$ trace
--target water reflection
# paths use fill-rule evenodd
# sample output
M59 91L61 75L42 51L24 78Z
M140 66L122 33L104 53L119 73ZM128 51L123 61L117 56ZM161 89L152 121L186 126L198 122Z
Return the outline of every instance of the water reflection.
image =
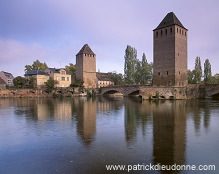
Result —
M219 102L215 101L196 100L168 101L159 101L155 102L143 101L127 98L116 98L104 97L93 99L81 98L77 98L59 98L55 99L51 98L27 99L10 99L0 100L0 108L2 113L5 113L0 120L0 135L3 136L2 132L9 132L7 126L3 127L2 125L10 125L11 121L6 119L9 113L13 112L14 121L13 126L19 126L18 133L21 138L22 142L28 142L23 136L32 137L27 132L36 132L45 136L41 143L47 142L50 148L50 141L58 143L58 146L53 145L72 160L73 157L82 160L68 168L74 167L78 171L87 171L92 168L95 174L97 168L91 166L99 166L100 173L105 173L104 164L131 164L146 163L162 164L166 165L171 164L188 164L188 142L189 136L196 137L203 135L202 130L210 132L212 124L212 112L218 112ZM57 142L57 133L64 142ZM70 137L68 141L62 136L67 136L68 132ZM62 150L66 148L66 155ZM65 169L66 173L72 170ZM85 170L78 169L83 166ZM15 136L12 133L9 138ZM29 125L26 128L23 124ZM7 145L7 138L4 139ZM18 120L22 120L18 125ZM52 128L47 125L52 124ZM39 137L35 136L39 139L44 136ZM39 147L43 146L41 145L39 141ZM175 173L170 170L169 173ZM194 147L198 146L195 143ZM75 153L71 154L72 150Z

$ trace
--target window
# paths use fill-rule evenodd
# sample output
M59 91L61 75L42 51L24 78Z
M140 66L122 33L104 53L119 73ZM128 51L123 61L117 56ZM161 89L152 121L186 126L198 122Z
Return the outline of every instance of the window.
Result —
M183 29L182 31L182 36L183 34Z
M61 80L64 81L65 81L65 77L61 77Z
M172 28L170 28L170 33L172 33Z
M160 75L160 72L158 72L158 75Z
M61 71L61 74L65 74L65 71Z
M180 35L181 33L181 28L180 30Z
M177 29L177 34L178 32L178 27Z
M161 31L161 36L162 34L162 29Z
M166 73L168 76L168 71Z
M179 73L180 75L180 70Z
M67 81L69 81L69 77L67 77Z
M185 37L186 35L186 30L185 32Z
M167 28L165 31L165 34L167 34Z

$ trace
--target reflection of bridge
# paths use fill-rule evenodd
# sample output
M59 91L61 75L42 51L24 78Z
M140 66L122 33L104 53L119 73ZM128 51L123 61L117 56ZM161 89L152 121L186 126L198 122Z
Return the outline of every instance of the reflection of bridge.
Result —
M100 89L100 93L101 95L108 94L122 93L124 95L122 96L135 95L139 95L140 88L142 87L146 87L146 85L124 85L120 86L113 86L101 87Z

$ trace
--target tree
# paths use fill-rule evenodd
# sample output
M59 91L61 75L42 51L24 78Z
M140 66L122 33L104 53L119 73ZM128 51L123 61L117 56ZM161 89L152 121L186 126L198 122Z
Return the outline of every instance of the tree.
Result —
M17 76L17 77L13 79L13 83L15 87L20 88L22 88L25 84L27 81L27 79L23 77L19 76Z
M33 70L38 69L42 70L43 71L48 67L46 63L45 62L43 63L38 60L34 61L32 65L26 65L25 68L25 73L27 73Z
M200 84L202 76L202 72L201 61L200 57L196 57L195 63L195 67L194 71L195 69L194 74L195 82L196 84Z
M58 81L55 80L51 77L49 77L49 81L48 79L46 83L45 81L45 85L47 86L47 91L48 93L52 92L53 88L54 90L55 84L58 84Z
M124 69L124 76L125 84L134 84L135 82L135 68L137 60L137 50L128 45L125 51L125 57L124 55L125 60Z
M31 88L36 88L37 86L37 81L35 77L29 77L31 78L27 79L26 85Z
M135 72L135 80L134 78L135 84L142 84L142 74L143 76L142 67L142 62L138 60L136 61Z
M206 59L204 63L204 81L210 83L211 83L211 75L212 77L211 69L211 65L209 59Z
M188 83L191 84L195 84L194 69L193 71L189 70L188 71Z
M65 66L66 71L67 71L72 74L70 75L73 76L74 78L76 70L75 64L74 66L72 63L68 63L70 64Z
M122 74L119 74L115 71L109 73L111 74L110 77L113 81L114 83L114 85L123 85L124 84L123 79L123 78Z
M149 79L151 79L152 75L152 63L149 64L147 61L145 54L144 52L142 56L141 67L142 65L141 70L141 78L142 76L141 84L147 84Z

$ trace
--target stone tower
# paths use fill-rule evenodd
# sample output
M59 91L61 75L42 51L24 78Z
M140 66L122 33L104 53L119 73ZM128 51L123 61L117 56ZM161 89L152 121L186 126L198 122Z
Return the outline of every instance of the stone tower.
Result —
M187 65L187 30L178 19L173 12L169 12L165 17L157 27L157 28L153 30L153 42L154 40L153 51L154 55L153 60L154 64L153 77L153 86L185 86L188 84Z
M76 79L80 79L84 81L84 84L85 88L96 88L96 56L89 46L87 45L89 44L85 44L79 52L77 53L76 58Z

